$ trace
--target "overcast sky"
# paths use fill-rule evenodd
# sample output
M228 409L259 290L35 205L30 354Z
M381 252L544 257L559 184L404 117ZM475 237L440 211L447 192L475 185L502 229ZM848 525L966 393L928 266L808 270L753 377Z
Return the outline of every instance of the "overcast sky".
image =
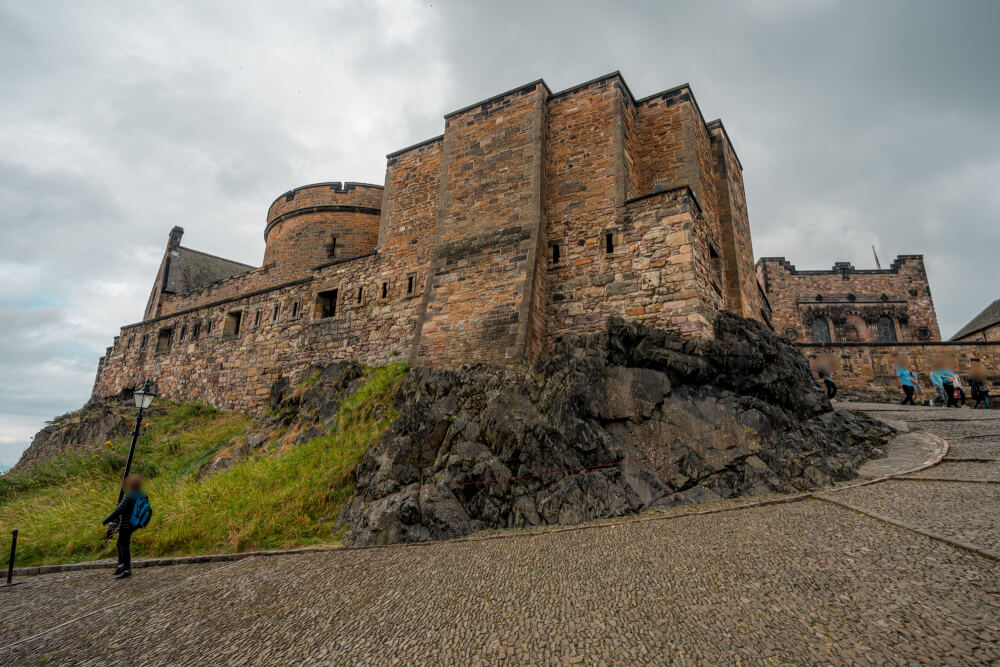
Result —
M444 113L542 76L554 91L619 69L638 98L689 81L708 119L722 117L744 166L755 254L785 256L800 268L828 268L842 259L871 269L874 243L885 266L899 253L924 253L943 335L947 337L999 295L995 275L1000 236L1000 2L839 2L835 0L746 0L742 2L532 2L451 0L378 2L69 2L0 0L0 464L12 464L44 420L80 406L89 395L98 359L123 324L139 320L171 226L185 227L184 245L255 265L262 261L265 209L275 197L295 185L328 180L384 181L385 153L442 133Z

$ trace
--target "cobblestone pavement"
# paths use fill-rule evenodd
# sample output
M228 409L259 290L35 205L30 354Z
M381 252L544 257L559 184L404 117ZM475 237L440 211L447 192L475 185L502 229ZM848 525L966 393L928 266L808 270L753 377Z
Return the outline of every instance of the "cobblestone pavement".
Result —
M860 507L909 525L925 529L1000 554L1000 486L958 482L904 481L891 480L880 484L836 491L825 496Z
M111 585L110 576L115 564L111 563L106 570L92 570L74 571L35 577L17 578L18 584L10 589L0 588L0 646L36 633L43 627L50 627L106 606L134 599L136 595L158 591L196 573L208 572L225 563L142 569L125 586ZM0 664L4 656L0 652Z
M949 450L945 460L951 460L965 458L987 458L996 460L1000 460L1000 439L996 440L974 439L954 439L949 441Z
M911 478L926 479L942 479L976 481L990 481L1000 483L1000 461L980 462L951 462L945 461L937 466L907 476Z
M948 448L944 440L931 434L915 432L916 433L903 433L891 442L885 457L868 461L859 470L859 477L863 479L872 479L898 473L902 471L914 470L928 464L941 460Z
M573 530L521 534L495 539L248 559L232 563L144 569L125 582L108 582L106 573L91 571L34 577L33 584L0 591L2 610L16 609L18 637L37 634L11 647L9 638L0 638L0 663L5 664L407 664L937 664L1000 664L1000 562L828 502L809 499L700 516L653 517ZM985 547L998 542L997 511L1000 485L893 480L825 492L860 508L944 532ZM954 422L925 422L920 427L946 438ZM73 620L106 602L117 606ZM907 415L922 420L929 409L917 409Z

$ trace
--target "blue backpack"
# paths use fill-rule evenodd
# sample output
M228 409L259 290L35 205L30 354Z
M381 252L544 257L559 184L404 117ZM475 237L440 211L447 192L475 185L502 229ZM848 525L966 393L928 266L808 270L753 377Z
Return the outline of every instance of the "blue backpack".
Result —
M149 503L148 498L144 493L135 499L132 512L129 521L130 525L134 528L143 528L148 525L152 515L152 509Z

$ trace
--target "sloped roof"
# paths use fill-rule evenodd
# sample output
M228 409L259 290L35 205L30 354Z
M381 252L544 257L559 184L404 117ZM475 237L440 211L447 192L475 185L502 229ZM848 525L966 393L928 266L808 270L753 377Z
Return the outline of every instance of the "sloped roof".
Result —
M183 247L179 247L170 254L163 290L175 294L188 292L199 287L255 269L255 267Z
M951 339L952 341L965 337L996 324L1000 323L1000 298L991 304L968 323L957 333Z

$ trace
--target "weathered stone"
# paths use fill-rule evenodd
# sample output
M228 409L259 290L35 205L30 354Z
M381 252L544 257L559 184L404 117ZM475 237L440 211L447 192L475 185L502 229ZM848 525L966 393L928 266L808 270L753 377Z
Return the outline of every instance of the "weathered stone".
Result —
M130 397L124 397L127 402L117 400L101 401L91 401L81 409L61 416L35 434L31 444L24 452L13 470L19 472L36 463L65 451L73 451L80 452L94 449L106 442L129 433L134 411Z
M808 364L794 345L754 322L723 313L715 324L715 340L687 340L666 332L613 319L602 333L566 338L529 369L468 366L452 372L423 368L411 370L398 393L400 416L381 440L370 448L356 469L357 497L341 513L340 523L351 525L345 539L355 545L459 536L481 529L578 522L596 517L621 515L649 507L814 488L834 480L847 480L893 429L865 416L834 410L813 383Z

